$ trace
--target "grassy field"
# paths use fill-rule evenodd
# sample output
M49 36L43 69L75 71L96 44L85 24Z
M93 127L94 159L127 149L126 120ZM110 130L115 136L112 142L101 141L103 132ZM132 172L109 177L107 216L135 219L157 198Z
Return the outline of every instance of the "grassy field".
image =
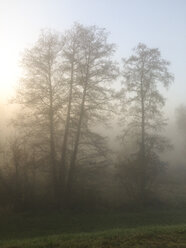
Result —
M155 247L159 248L174 247L186 248L186 210L168 211L151 211L120 213L109 212L103 213L83 213L72 214L68 213L64 214L27 214L21 214L5 216L0 216L0 248L73 248L77 247L80 248L113 248L111 247L118 248L123 247L129 248L133 247L138 248L148 248Z

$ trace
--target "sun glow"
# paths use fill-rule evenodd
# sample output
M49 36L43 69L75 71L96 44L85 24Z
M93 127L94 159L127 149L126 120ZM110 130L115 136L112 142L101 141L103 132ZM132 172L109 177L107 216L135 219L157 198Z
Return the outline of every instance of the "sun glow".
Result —
M20 71L19 64L20 53L24 47L23 36L23 23L20 27L20 21L18 17L14 14L13 9L10 9L5 3L2 7L0 3L1 10L0 11L0 103L6 103L13 94L15 90L15 86L17 82L20 75Z
M0 95L3 101L4 101L13 93L14 89L13 89L16 82L18 78L19 73L18 62L17 63L18 57L16 51L12 48L11 50L10 47L5 44L3 47L2 51L0 53L1 54L0 59L0 66L1 70L0 81Z

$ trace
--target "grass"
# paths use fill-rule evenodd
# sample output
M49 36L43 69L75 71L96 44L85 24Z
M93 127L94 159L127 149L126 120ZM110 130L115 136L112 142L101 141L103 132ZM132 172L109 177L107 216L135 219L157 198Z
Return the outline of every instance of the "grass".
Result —
M138 248L164 248L169 247L186 248L186 211L178 211L150 211L123 213L91 213L72 214L68 213L64 214L27 214L21 214L6 216L0 216L0 247L5 248L76 248L118 248L122 247L131 248L133 247Z

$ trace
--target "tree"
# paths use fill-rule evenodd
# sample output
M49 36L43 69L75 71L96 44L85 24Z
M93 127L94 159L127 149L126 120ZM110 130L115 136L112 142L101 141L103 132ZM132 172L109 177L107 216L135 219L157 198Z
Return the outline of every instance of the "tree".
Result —
M176 110L176 118L177 124L179 131L184 139L185 144L186 146L186 131L185 133L186 127L186 105L180 105Z
M104 29L99 28L94 26L89 27L85 27L79 24L75 26L76 34L76 40L78 44L76 72L76 83L78 86L79 91L78 92L79 98L77 106L76 125L75 131L74 144L71 158L70 162L69 173L67 183L67 195L70 196L75 175L75 168L79 150L82 145L84 139L90 131L92 128L93 124L98 123L98 121L103 120L108 116L110 108L109 102L111 101L113 92L110 88L110 83L116 78L118 74L118 70L116 65L112 58L114 51L114 45L107 42L107 34ZM86 130L87 134L83 135Z
M134 50L134 54L127 59L123 60L124 64L123 75L123 83L124 87L121 91L121 96L125 95L121 100L123 104L122 109L123 111L125 108L123 121L125 121L124 136L131 135L136 143L136 156L133 150L133 157L136 157L136 162L138 165L139 171L138 169L139 182L138 186L141 197L143 197L153 175L152 168L156 168L160 165L159 152L161 152L168 146L167 140L161 136L161 131L166 124L166 121L163 115L162 109L165 103L165 99L159 90L163 85L166 89L173 80L173 76L168 71L169 62L161 58L161 55L158 49L153 49L149 48L145 45L140 43Z
M44 150L46 149L45 156L49 155L50 167L52 175L53 194L55 198L57 198L58 184L56 141L57 131L60 120L60 114L62 110L63 96L62 73L60 59L60 54L62 46L59 36L55 33L47 30L40 34L39 38L35 45L31 48L26 50L23 55L21 63L23 70L24 76L21 78L15 101L22 106L22 114L24 111L23 119L18 123L27 127L29 133L31 133L32 140L36 146L37 140L40 144L40 148Z
M76 24L72 29L68 30L63 36L62 43L63 43L62 56L62 66L64 74L64 80L62 81L66 82L67 88L67 96L66 103L67 101L65 112L64 130L64 134L62 140L61 162L60 163L60 171L59 175L60 179L60 189L63 193L60 197L64 194L65 190L65 185L67 174L67 164L68 162L67 155L69 148L69 136L70 136L69 132L73 130L71 130L73 116L75 115L74 105L76 105L76 99L75 101L77 91L76 87L77 87L76 77L78 60L77 55L79 47L78 36L78 29Z
M83 160L87 159L87 165L93 163L102 164L101 159L106 157L107 150L105 138L93 131L98 122L104 120L109 119L109 115L112 105L111 103L113 91L110 87L110 83L117 77L118 73L117 65L113 61L112 57L114 53L114 44L107 44L107 34L104 29L94 27L85 27L79 24L75 24L73 28L67 31L60 40L58 35L49 31L43 32L37 42L31 49L27 49L24 54L22 60L22 66L24 71L24 75L21 79L15 102L22 105L21 114L14 122L14 126L19 128L20 132L29 139L29 143L28 147L32 150L28 154L34 154L34 164L48 164L52 177L53 195L59 207L64 200L64 193L71 197L72 186L75 180L75 169L78 163L80 169Z

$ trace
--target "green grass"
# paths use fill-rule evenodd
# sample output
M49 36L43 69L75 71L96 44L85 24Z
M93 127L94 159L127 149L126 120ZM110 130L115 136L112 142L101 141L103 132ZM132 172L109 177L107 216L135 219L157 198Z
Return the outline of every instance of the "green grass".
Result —
M31 214L20 214L8 216L0 216L0 248L64 248L117 248L123 247L130 248L151 248L155 247L160 248L172 247L186 248L186 211L177 211L150 211L123 213L104 213L65 214L40 214L35 215Z

